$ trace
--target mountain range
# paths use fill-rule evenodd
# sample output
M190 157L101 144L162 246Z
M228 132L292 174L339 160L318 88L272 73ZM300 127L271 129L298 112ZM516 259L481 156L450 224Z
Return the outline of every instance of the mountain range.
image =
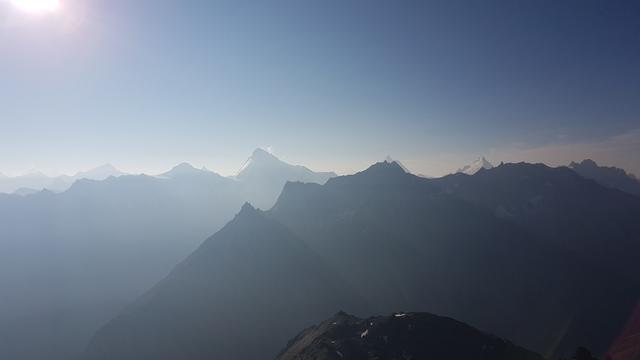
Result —
M324 185L288 181L274 206L268 211L259 211L246 204L233 221L212 237L165 278L94 335L83 359L185 358L190 359L217 358L256 359L275 356L294 329L307 327L343 308L356 314L389 313L402 309L438 313L510 339L547 357L568 356L576 347L587 344L601 355L607 350L635 306L640 295L640 276L635 259L640 250L637 236L640 232L640 199L579 176L570 169L528 164L507 164L471 175L457 174L438 179L426 179L406 173L396 162L382 162L354 175L330 178Z
M0 174L0 193L16 193L20 195L25 195L34 193L45 189L55 192L63 192L70 188L74 182L81 179L98 180L104 180L110 177L116 177L126 175L108 163L99 167L86 171L77 173L71 176L65 175L50 177L40 172L34 172L24 175L14 177L10 177Z
M636 195L640 196L640 180L633 175L628 173L622 169L614 167L599 166L595 161L588 159L579 163L573 162L568 166L570 168L582 176L596 181L601 184L608 187L617 189Z
M223 358L231 359L264 358L267 353L275 353L278 345L286 342L288 334L294 333L304 325L306 319L320 320L339 306L355 309L362 301L321 259L283 225L267 217L249 204L245 204L233 220L212 237L208 239L191 255L174 269L171 274L99 331L86 356L93 359L200 359Z
M42 191L26 196L0 194L0 287L2 295L0 306L0 359L68 359L76 356L99 326L115 316L120 310L169 273L173 266L185 258L208 237L233 218L238 209L248 200L271 208L286 181L312 181L326 178L326 173L317 175L308 169L284 163L271 155L257 149L244 172L253 175L228 178L207 170L197 169L188 164L181 164L158 176L138 175L125 175L98 180L79 179L65 192ZM273 177L276 171L281 177ZM275 172L269 165L277 167Z

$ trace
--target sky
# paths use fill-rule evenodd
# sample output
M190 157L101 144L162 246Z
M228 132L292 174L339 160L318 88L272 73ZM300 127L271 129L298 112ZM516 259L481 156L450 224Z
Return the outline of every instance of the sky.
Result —
M108 162L128 172L159 173L184 160L226 175L236 172L255 147L269 147L281 159L315 169L351 173L391 155L415 172L433 176L448 173L483 155L495 163L502 161L528 161L560 165L587 158L640 173L640 1L581 0L385 1L363 0L283 1L207 0L62 0L55 11L35 13L18 8L15 0L0 0L0 173L15 174L37 169L50 174L72 173Z

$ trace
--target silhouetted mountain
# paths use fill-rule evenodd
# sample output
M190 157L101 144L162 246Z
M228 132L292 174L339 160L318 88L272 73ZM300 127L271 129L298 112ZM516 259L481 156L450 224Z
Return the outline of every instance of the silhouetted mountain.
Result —
M166 275L174 265L190 253L207 237L228 222L246 199L239 182L211 173L203 173L198 175L161 178L141 175L113 177L103 181L79 180L65 193L40 192L29 196L0 195L0 288L3 294L0 303L0 358L15 359L68 359L83 349L92 334L121 309Z
M284 185L288 181L298 181L302 182L323 184L330 178L337 175L331 172L314 172L303 166L297 165L291 165L282 161L269 152L258 148L245 163L238 173L236 177L245 187L248 199L259 208L267 209L273 206L275 200L280 193Z
M38 191L45 189L55 192L63 192L70 188L75 181L82 179L99 180L103 180L113 176L121 176L125 174L109 164L108 164L83 172L79 172L73 176L65 175L50 177L40 172L33 172L22 176L12 177L0 176L0 193L14 193L21 189L32 189Z
M95 359L262 359L274 356L290 335L302 327L318 321L342 307L363 308L363 304L322 261L319 257L282 225L268 218L246 203L235 219L206 241L162 281L144 296L101 330L92 341L85 358Z
M456 320L424 313L397 313L390 316L383 316L361 319L341 312L316 326L310 327L302 332L288 344L276 360L338 360L342 359L359 360L388 359L439 359L462 360L475 359L498 360L544 360L541 356L494 336L484 333Z
M542 164L533 165L524 163L503 165L491 170L481 172L472 177L457 174L434 180L444 191L464 200L480 206L499 217L521 225L541 241L558 246L576 254L588 261L625 270L628 276L640 278L636 254L640 252L640 243L637 236L640 232L640 199L621 192L606 188L590 180L585 179L566 167L552 168Z
M526 203L537 192L524 185L529 172L539 170L538 165L518 165L517 175L500 182L492 174L500 174L500 168L481 172L474 176L454 175L441 179L423 179L404 173L398 165L380 163L359 174L331 179L323 186L289 183L270 215L288 226L339 271L349 283L382 312L405 308L441 313L509 337L534 350L548 354L572 351L579 345L586 344L602 353L638 296L637 270L631 268L632 259L638 252L636 221L640 216L637 199L602 187L573 174L573 192L582 185L590 187L581 197L556 195L554 201L538 203L542 212L554 214L557 218L530 224L505 216L499 211L503 192ZM585 255L561 242L546 226L563 230L567 240L582 238L593 244L584 248L600 253L600 258ZM559 212L576 211L586 218L573 226L588 226L571 234ZM620 248L629 251L622 259L629 267L618 266L608 261L621 254ZM495 205L485 207L472 199L474 195L483 199L498 201ZM555 169L544 168L550 172L540 177L554 183ZM612 221L604 212L619 217ZM595 292L602 295L584 296ZM605 209L587 210L601 206Z
M396 163L382 162L358 174L331 178L325 185L288 182L272 210L255 217L239 216L224 234L233 234L234 242L253 244L259 233L269 237L270 232L262 228L256 233L241 228L254 229L245 219L259 219L296 234L281 237L301 240L344 280L350 289L366 300L366 306L355 308L361 313L389 313L399 308L440 313L507 337L536 351L550 355L567 355L583 344L602 354L623 324L639 296L637 272L628 262L639 251L632 247L636 234L639 200L632 196L605 188L570 171L525 164L507 165L470 176L461 174L430 180L408 174ZM240 347L255 349L252 333L243 338L241 332L221 332L210 323L203 325L186 308L194 308L199 315L220 311L203 287L226 295L230 291L225 282L235 283L235 271L216 267L214 271L179 271L159 285L159 289L139 301L129 316L135 319L135 326L122 319L113 322L99 333L90 347L90 358L126 358L149 354L157 345L163 351L188 359L201 357L189 351L200 347L202 335L211 342L205 354L231 354ZM256 270L257 278L275 285L263 289L260 297L273 298L288 293L281 285L312 283L319 288L311 294L326 294L321 283L306 275L291 281L286 274L279 281ZM233 248L215 247L216 260L201 261L209 264L246 264L245 256ZM235 307L219 305L242 324L266 324ZM248 279L236 294L252 297L254 284ZM621 264L611 264L610 259L619 253L618 245L632 254L621 258ZM586 240L584 250L574 246L579 239L564 226L577 226L575 233ZM206 286L190 286L201 283L201 273L208 273ZM245 358L258 358L258 354L247 350ZM151 339L148 334L158 331L165 335ZM305 313L304 299L295 313ZM179 341L163 345L174 334ZM619 217L614 220L603 216L603 212ZM600 251L600 257L591 256L590 251ZM325 303L339 305L341 301L329 301ZM567 237L564 243L557 233ZM269 318L271 324L281 321Z
M593 160L587 159L579 163L573 162L569 165L570 168L582 176L586 178L594 180L607 187L621 190L631 194L638 195L640 196L640 181L634 176L619 168L613 167L598 166Z
M299 173L286 171L281 177L273 168L265 187L256 187L260 182L260 172L246 182L221 176L205 169L196 169L188 164L181 164L159 176L144 175L109 177L101 181L81 179L63 193L44 191L27 196L0 194L0 291L3 297L0 306L0 359L68 359L83 349L91 335L104 323L115 316L123 306L133 301L152 285L164 277L176 263L188 256L201 242L228 222L245 201L259 200L273 205L286 180L300 180ZM104 177L113 171L112 167L106 166L89 173L81 173L76 176Z
M392 163L394 162L398 164L405 172L410 173L411 173L407 167L399 161L397 160L395 160L388 155L385 159L386 162Z
M491 169L495 166L488 161L483 157L480 157L470 164L466 165L463 167L457 170L456 173L463 173L469 175L473 175L475 174L482 169Z
M158 176L160 177L169 178L173 178L187 176L210 175L218 175L213 172L203 169L197 169L190 164L185 162L178 165L174 167L168 171Z

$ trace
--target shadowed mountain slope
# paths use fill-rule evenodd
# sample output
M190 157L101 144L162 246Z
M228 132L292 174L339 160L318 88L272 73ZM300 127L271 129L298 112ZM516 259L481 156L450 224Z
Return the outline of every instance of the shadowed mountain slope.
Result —
M621 190L631 194L640 196L640 181L634 176L626 172L622 169L614 167L598 166L593 160L587 159L579 163L573 162L568 166L570 168L582 176L586 178L594 180L604 186Z
M499 206L487 207L472 197L458 194L464 187L440 179L428 180L406 174L396 163L380 163L359 174L331 179L325 186L289 183L270 215L288 226L337 269L349 283L374 305L377 312L389 312L399 308L438 312L512 339L532 349L547 354L572 352L578 345L587 344L602 353L616 334L638 297L638 282L628 268L613 265L606 259L617 256L619 250L604 250L613 244L632 249L637 238L630 233L619 232L620 227L634 227L633 216L640 216L635 198L607 189L572 173L575 187L585 182L590 191L582 198L542 204L547 212L568 211L561 206L577 211L586 205L598 206L612 196L608 210L621 215L619 227L611 227L607 217L598 212L590 218L579 220L599 230L590 237L594 251L600 251L601 258L579 254L546 231L542 222L530 224L501 216L494 210ZM486 182L497 188L481 188L471 193L487 199L502 199L501 191L514 191L514 198L530 199L535 192L522 187L520 175L497 184L487 178ZM452 175L453 180L461 179L470 187L485 184L483 176L499 170L483 170L474 176ZM521 165L517 172L526 178L530 171L537 172L537 165ZM552 172L541 176L554 182L554 170L546 168ZM549 226L563 227L562 219L556 219ZM626 196L619 204L615 198L620 195ZM566 236L574 236L566 228Z
M552 169L535 165L522 164L481 171L472 177L462 174L430 181L407 173L396 163L383 162L355 175L332 178L324 184L287 183L276 205L265 214L246 207L234 221L212 238L129 311L99 332L89 349L87 359L154 357L157 350L187 359L200 359L202 355L252 359L264 358L273 348L264 334L280 338L282 328L269 328L284 321L281 315L255 318L266 309L262 300L275 302L306 323L322 312L348 301L359 314L390 313L398 308L441 313L508 338L528 348L553 357L571 354L578 345L585 345L603 354L623 325L639 296L637 279L627 265L616 266L608 261L618 250L609 250L602 244L630 246L635 235L617 231L621 228L632 228L638 199L621 192L607 189L566 169ZM302 264L282 259L269 250L273 246L278 254L288 254L290 243L302 244L323 267L347 284L334 291L330 286L338 281L320 281L312 274L303 271L291 278ZM569 216L580 224L590 223L594 232L584 253L567 245L578 239L571 236L565 244L538 220L548 219L550 229L566 227L559 212L575 211L589 219ZM603 206L614 214L626 214L612 223L608 217L579 208ZM223 330L230 322L243 325L266 326L255 332ZM289 301L291 288L302 288L307 295L293 306ZM548 187L559 191L544 194L533 209L526 201ZM238 249L244 244L265 256L255 258ZM204 319L218 318L220 311L234 316L218 323ZM252 273L234 289L238 274ZM326 294L343 295L353 292L350 296L325 300ZM603 252L601 258L593 256L586 250ZM495 210L501 205L514 217ZM272 267L287 269L276 273L268 270ZM269 350L261 354L244 348ZM229 301L220 304L212 294ZM363 297L365 304L348 299ZM576 191L584 196L577 197L570 191ZM256 307L247 299L256 299ZM486 203L495 198L497 203Z
M482 171L473 176L459 174L451 175L432 181L445 192L483 208L501 218L521 226L534 235L538 240L567 250L590 262L625 271L627 276L640 279L640 270L637 265L637 255L640 251L640 199L622 192L604 187L594 181L585 179L566 167L552 168L542 164L506 164L490 170Z
M28 360L46 358L50 360L68 359L82 351L92 334L104 323L115 316L122 307L136 299L147 289L167 275L173 266L190 254L208 237L230 220L245 201L261 200L271 206L287 180L314 180L303 174L285 172L274 180L280 169L293 166L277 161L275 167L267 166L255 170L250 181L244 182L184 163L158 176L138 175L111 177L101 181L77 180L69 190L62 193L43 191L24 196L0 194L0 314L0 358ZM106 166L81 176L104 176L114 169ZM253 187L263 176L267 181L267 186Z
M344 306L353 309L364 309L364 305L325 264L322 260L284 226L268 218L246 203L236 218L204 243L200 248L174 269L170 275L99 332L91 343L85 358L90 359L262 359L274 356L290 334L323 318Z

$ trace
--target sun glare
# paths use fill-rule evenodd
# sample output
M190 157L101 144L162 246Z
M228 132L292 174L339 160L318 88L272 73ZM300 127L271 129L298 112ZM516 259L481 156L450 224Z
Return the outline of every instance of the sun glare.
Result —
M54 12L60 8L60 0L11 0L14 6L19 9L26 12L33 13L43 13Z

